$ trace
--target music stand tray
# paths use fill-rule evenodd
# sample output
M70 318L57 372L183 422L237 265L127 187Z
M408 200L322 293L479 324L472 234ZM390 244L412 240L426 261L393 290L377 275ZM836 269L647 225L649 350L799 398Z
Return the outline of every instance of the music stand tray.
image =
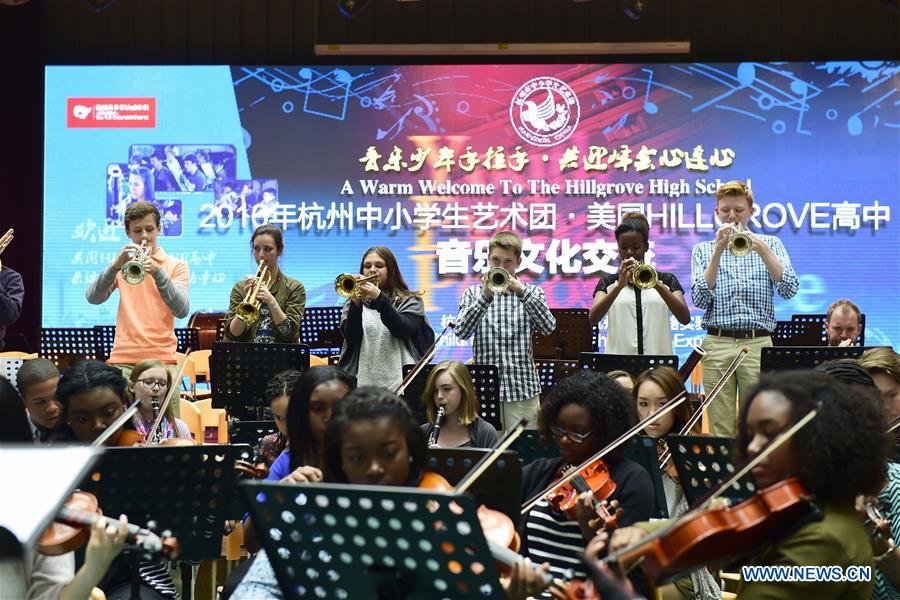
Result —
M477 517L475 504L470 497L409 488L372 486L309 484L300 485L248 482L239 486L257 531L267 533L260 538L285 598L324 598L344 600L362 600L419 599L476 597L501 599L505 596Z
M812 369L824 362L837 359L857 359L869 348L856 346L846 347L812 347L808 346L786 347L771 346L762 348L761 355L761 372L770 372L774 371Z
M212 383L212 407L217 408L226 408L229 414L242 419L251 419L258 408L263 406L262 395L267 384L277 373L289 369L304 371L309 368L309 347L302 344L272 344L249 343L214 342L210 359L210 367Z
M495 365L467 364L476 394L479 399L479 415L497 430L502 430L500 403L500 385L498 369ZM403 397L420 423L427 422L425 407L421 399L429 375L435 364L429 364L424 366L417 375L404 390ZM404 377L413 369L415 365L403 365L403 372Z
M222 500L230 497L234 483L234 461L241 448L228 445L206 445L202 446L108 448L82 481L80 488L96 495L106 515L126 514L130 521L143 524L154 521L160 530L170 530L181 545L180 560L195 561L219 557L227 504Z
M677 371L679 364L679 358L674 355L626 355L586 352L581 352L579 356L579 368L588 369L605 373L615 370L623 370L635 377L647 370L663 366L669 366Z
M515 524L521 519L519 495L509 491L521 488L521 466L515 453L507 449L472 485L468 491L475 499L476 505L485 505L489 508L505 513ZM427 470L441 475L452 485L456 486L478 461L491 450L486 449L466 448L430 448Z
M581 352L591 352L596 348L595 343L599 335L599 329L589 323L589 309L577 308L551 308L550 311L556 321L556 327L547 337L535 333L533 339L533 357L540 359L563 359L576 360Z
M733 458L735 451L733 438L704 436L681 436L671 435L665 437L671 452L688 505L694 506L696 502L706 496L709 490L719 486L726 478L730 478L736 471ZM749 473L724 492L722 496L730 499L734 504L750 498L756 491L756 487Z

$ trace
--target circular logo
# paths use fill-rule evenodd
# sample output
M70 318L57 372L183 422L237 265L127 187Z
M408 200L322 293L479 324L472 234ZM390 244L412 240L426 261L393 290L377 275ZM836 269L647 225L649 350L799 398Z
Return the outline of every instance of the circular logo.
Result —
M564 82L554 77L538 77L530 80L521 86L514 95L510 107L510 118L513 127L522 139L536 146L549 147L563 142L573 133L580 119L580 106L574 90Z

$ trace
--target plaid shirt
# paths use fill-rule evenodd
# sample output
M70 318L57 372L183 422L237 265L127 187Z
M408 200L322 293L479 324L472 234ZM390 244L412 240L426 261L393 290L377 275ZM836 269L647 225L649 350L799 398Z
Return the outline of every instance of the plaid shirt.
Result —
M548 307L544 291L539 287L527 283L521 296L511 293L495 294L490 298L484 297L480 283L467 289L460 304L455 333L460 339L468 339L474 335L473 345L474 363L479 364L492 364L498 367L500 379L500 399L504 402L523 401L541 392L540 383L533 360L532 343L533 333L536 329L541 335L549 335L555 328L556 322Z
M792 298L799 289L799 282L783 244L775 236L761 235L761 237L779 259L783 266L782 280L778 283L772 280L761 257L755 251L744 257L736 257L727 251L722 252L716 279L716 287L711 291L704 276L705 271L711 260L714 247L714 241L703 242L694 246L692 253L692 299L695 306L706 310L701 324L706 328L711 327L733 330L744 330L759 329L771 332L775 331L774 290L784 299Z

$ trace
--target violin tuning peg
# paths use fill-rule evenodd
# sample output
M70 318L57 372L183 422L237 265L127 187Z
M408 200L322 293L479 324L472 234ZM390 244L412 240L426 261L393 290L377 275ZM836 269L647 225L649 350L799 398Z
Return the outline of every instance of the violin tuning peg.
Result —
M162 537L165 538L169 538L173 536L172 531L168 529L162 532Z
M152 531L156 529L157 525L155 521L151 520L146 523L146 527L147 529Z

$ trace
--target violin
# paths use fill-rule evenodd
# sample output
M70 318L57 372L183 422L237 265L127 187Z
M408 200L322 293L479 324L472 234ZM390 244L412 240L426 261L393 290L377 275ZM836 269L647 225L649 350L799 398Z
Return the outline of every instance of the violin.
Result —
M608 499L616 489L616 484L612 477L606 464L601 458L596 461L581 469L566 483L562 484L547 496L548 503L556 510L565 514L572 520L577 520L576 505L578 496L585 492L590 492L594 499L593 504L595 512L603 521L605 529L613 529L617 526L616 515L608 511L603 501ZM566 476L568 472L562 471L560 477Z
M266 479L269 474L269 468L265 466L258 466L249 460L241 459L237 459L234 464L235 472L239 475L252 479Z
M116 442L114 447L131 447L143 444L144 440L144 436L135 430L133 429L123 429Z
M90 527L98 520L118 526L118 522L102 516L97 499L93 494L77 490L55 516L55 520L42 535L38 542L38 549L40 553L51 556L57 556L76 550L85 544L90 538ZM141 551L142 555L148 559L158 554L168 559L176 559L180 551L180 546L177 540L170 536L159 537L148 529L129 523L127 527L130 543Z
M638 561L653 581L663 583L677 579L681 574L708 564L720 562L723 558L747 553L781 535L815 510L810 495L797 478L788 478L756 493L751 498L732 507L715 507L687 515L656 535L649 536L632 546L609 556L603 561L609 563L631 564Z

